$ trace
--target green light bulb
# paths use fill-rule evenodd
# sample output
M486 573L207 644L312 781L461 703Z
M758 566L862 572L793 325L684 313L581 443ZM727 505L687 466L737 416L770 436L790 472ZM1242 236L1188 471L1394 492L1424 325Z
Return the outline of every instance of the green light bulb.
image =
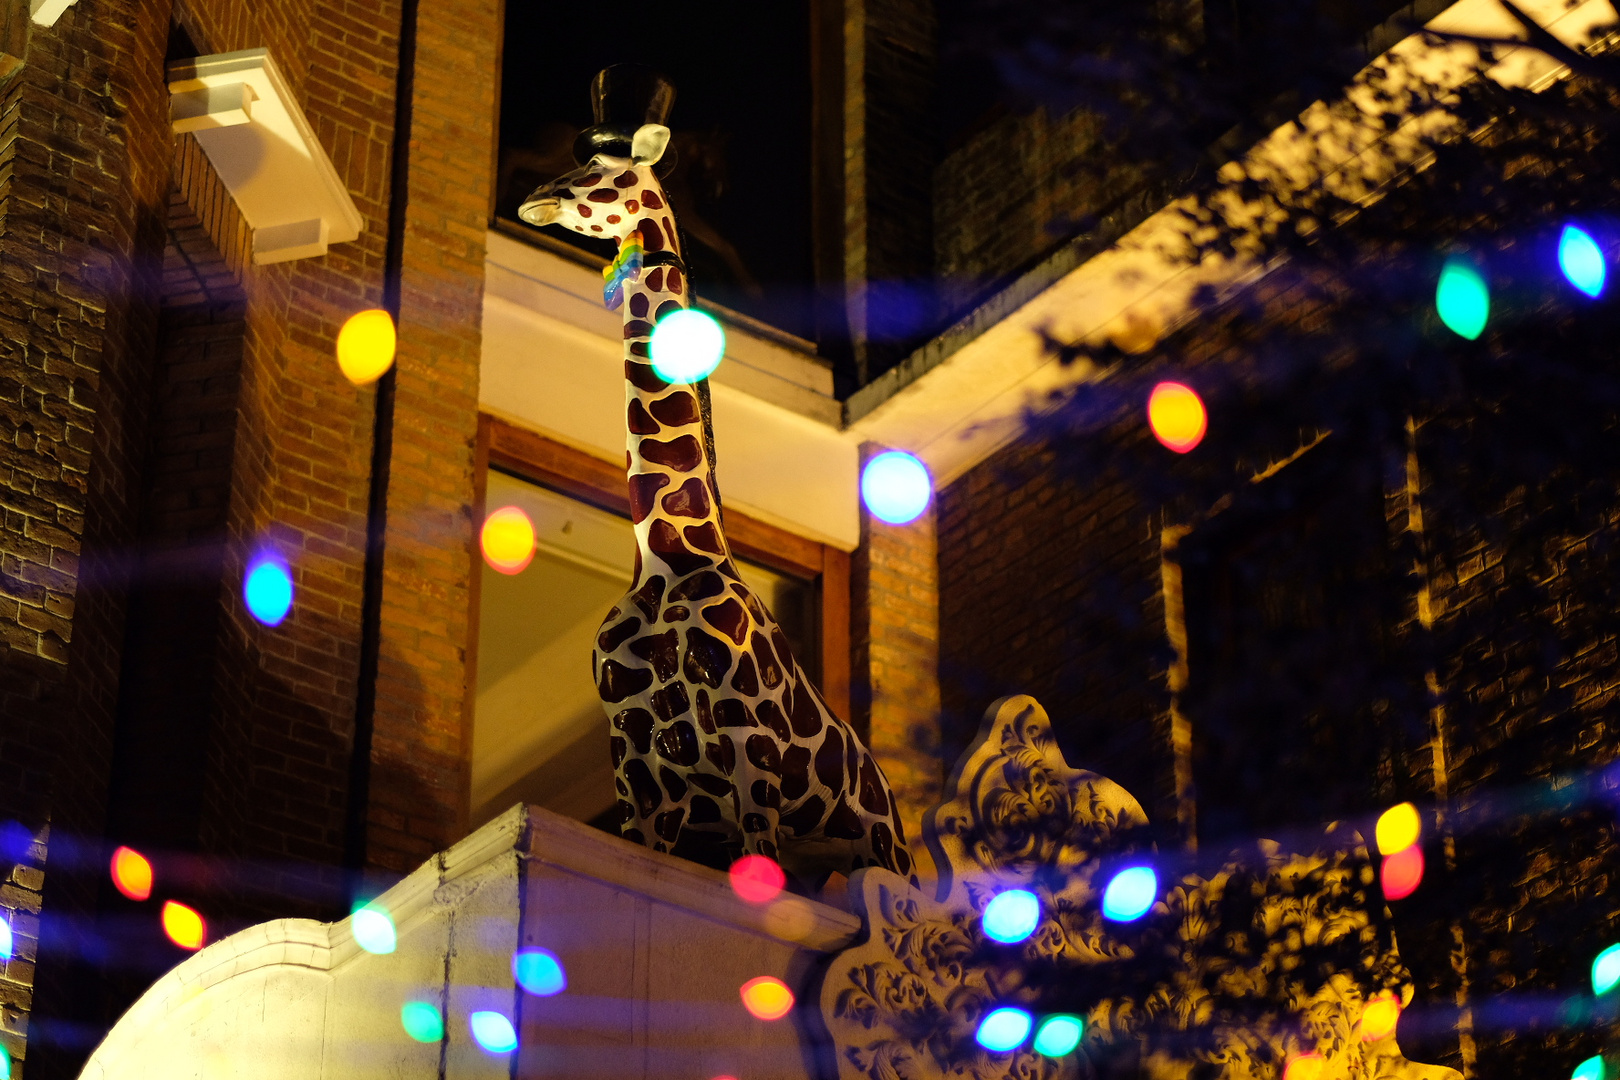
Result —
M1476 340L1484 330L1489 313L1490 303L1488 287L1478 270L1462 259L1454 257L1447 261L1441 272L1436 292L1436 306L1442 322L1455 333L1468 340Z

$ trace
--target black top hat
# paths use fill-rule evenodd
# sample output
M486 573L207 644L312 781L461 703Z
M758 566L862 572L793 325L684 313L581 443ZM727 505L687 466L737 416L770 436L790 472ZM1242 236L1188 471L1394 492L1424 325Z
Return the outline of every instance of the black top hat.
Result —
M633 135L645 123L665 124L675 98L675 88L667 78L650 68L634 64L617 64L601 70L593 79L591 91L594 124L580 133L573 145L573 154L578 164L586 164L597 154L631 157Z

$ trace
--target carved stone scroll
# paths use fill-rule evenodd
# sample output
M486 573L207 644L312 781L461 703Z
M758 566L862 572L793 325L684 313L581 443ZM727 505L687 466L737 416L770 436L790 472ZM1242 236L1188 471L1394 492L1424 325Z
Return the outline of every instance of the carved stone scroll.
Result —
M851 898L866 927L865 939L834 958L822 987L821 1004L836 1049L840 1080L1043 1080L1128 1073L1160 1080L1277 1080L1295 1056L1320 1054L1319 1080L1461 1080L1453 1070L1410 1062L1402 1056L1393 1032L1363 1031L1363 1010L1378 995L1411 1001L1410 977L1400 962L1364 841L1350 828L1330 825L1312 851L1288 852L1267 841L1206 874L1182 855L1154 851L1141 807L1125 790L1104 777L1068 766L1055 744L1046 713L1033 698L1018 695L995 703L948 786L947 798L926 816L922 831L941 875L936 897L929 897L887 870L863 869L851 880ZM973 1039L978 1023L991 1009L1009 1005L1041 1016L1064 1012L1085 1018L1085 1032L1078 1050L1054 1059L1035 1053L1029 1042L1009 1053L986 1052ZM1112 923L1101 916L1102 887L1119 867L1146 863L1159 872L1159 901L1138 923ZM1042 902L1042 920L1028 940L1005 946L984 937L979 916L995 893L1014 887L1032 890Z

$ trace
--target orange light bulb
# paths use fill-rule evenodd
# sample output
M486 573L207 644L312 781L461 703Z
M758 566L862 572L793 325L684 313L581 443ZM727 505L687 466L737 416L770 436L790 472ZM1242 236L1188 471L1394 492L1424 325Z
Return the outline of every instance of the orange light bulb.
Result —
M1166 381L1156 385L1150 395L1148 406L1149 425L1154 435L1164 446L1178 453L1187 453L1200 443L1207 431L1207 412L1199 395L1191 388L1181 383Z
M183 949L194 951L201 949L206 942L207 934L206 922L196 910L177 901L169 900L164 902L161 912L161 919L164 932L173 943Z
M795 999L791 990L779 979L769 976L761 976L745 982L740 991L743 1004L749 1013L760 1020L773 1021L786 1016L793 1008Z
M1381 1040L1395 1032L1401 1013L1401 1005L1399 999L1393 992L1383 991L1369 1000L1363 1011L1361 1021L1361 1037L1364 1041L1373 1042Z
M515 506L505 506L487 516L481 532L481 546L485 560L494 570L511 576L519 573L528 566L535 552L536 538L532 521L523 510Z
M120 893L131 900L143 901L151 895L153 884L153 870L149 861L137 851L125 846L120 846L113 853L110 864L110 871L113 883Z
M356 385L366 385L381 377L393 364L397 345L396 329L392 317L386 310L372 309L355 313L345 322L338 335L336 349L339 366L346 378Z

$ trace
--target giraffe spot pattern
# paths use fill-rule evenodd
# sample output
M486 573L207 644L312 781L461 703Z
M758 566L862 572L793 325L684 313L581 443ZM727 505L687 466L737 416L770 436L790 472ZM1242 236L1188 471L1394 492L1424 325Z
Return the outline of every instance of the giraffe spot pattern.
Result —
M700 682L712 689L718 689L732 664L731 652L723 642L699 628L691 627L687 629L687 649L683 667L685 676L694 683Z
M631 476L628 482L628 491L632 523L639 524L652 512L658 492L672 481L667 475L660 473L645 473Z
M692 547L718 555L726 554L724 545L713 522L705 522L699 525L686 526L682 531L686 540Z
M735 752L735 745L728 735L721 734L716 742L705 745L705 754L725 775L730 776L735 770L736 761Z
M625 200L624 207L628 213L634 214L639 212L640 206L637 200L631 198Z
M616 224L622 220L621 216L618 214L611 214L607 216L606 221L610 224Z
M740 647L745 642L749 628L748 616L743 606L734 599L728 598L721 603L708 606L702 610L701 615L706 623L725 634Z
M683 777L666 766L661 765L658 773L659 779L672 801L679 803L686 797L688 785Z
M887 816L890 810L889 797L880 779L878 771L871 756L867 753L862 755L862 763L860 769L858 799L863 809L874 815Z
M838 729L830 727L821 745L815 753L815 769L816 775L823 785L835 793L843 791L843 741Z
M624 759L628 751L628 745L626 739L620 736L611 736L610 741L610 752L612 765L616 769Z
M734 792L734 786L731 781L702 772L694 772L689 774L687 778L692 785L710 794L723 798L729 797Z
M734 691L749 697L758 696L760 689L754 659L750 654L744 653L739 660L736 670L731 681L731 686Z
M663 839L671 843L675 842L680 832L681 823L686 811L682 808L678 807L672 810L659 814L654 823L654 832Z
M654 319L655 322L661 320L671 314L683 310L683 306L679 302L672 300L666 300L661 303L657 309Z
M690 704L686 688L681 682L674 682L653 693L650 700L654 711L662 721L667 722L689 711Z
M671 516L697 518L704 518L709 514L711 506L706 485L698 477L692 477L674 491L664 496L662 500L663 511Z
M683 472L689 472L701 462L701 447L694 435L682 435L672 440L664 441L645 439L640 444L640 454L644 460Z
M603 178L603 174L593 172L573 182L580 186L587 187L593 186L599 183Z
M841 798L828 816L822 829L826 836L837 839L862 839L867 833L859 816L849 805L847 801Z
M675 604L666 609L663 618L665 623L676 623L683 622L690 616L690 609L683 605Z
M644 280L647 288L652 292L661 292L663 289L663 276L664 272L662 267L657 267L652 270Z
M666 582L662 575L653 575L641 587L631 594L630 598L650 623L655 621L660 607L660 603Z
M665 246L663 231L658 221L649 217L641 217L638 222L636 228L642 235L645 250L651 252L664 250ZM670 278L675 276L675 269L670 267Z
M630 651L639 658L650 663L659 682L665 682L674 677L678 669L678 636L676 630L672 629L664 633L641 638L630 644Z
M812 832L821 824L826 812L826 802L818 795L812 795L796 810L782 816L780 820L781 825L793 831L796 836L804 836Z
M588 218L592 216L592 208L584 203L576 203L576 209L580 216L584 218ZM596 231L600 231L599 226Z
M778 786L762 778L755 781L750 789L750 796L755 805L765 808L779 810L781 805L781 794Z
M657 434L662 430L662 426L651 416L639 400L632 400L627 407L627 427L630 432L637 435L652 435Z
M696 695L695 710L699 725L705 734L714 735L716 727L707 690L703 688L699 688Z
M647 755L651 750L651 740L655 720L647 710L638 707L624 710L615 715L612 722L614 727L625 733L638 754Z
M633 319L626 322L623 327L623 335L626 339L646 337L651 335L653 328L652 324L644 320L638 319Z
M663 802L663 795L646 763L639 758L629 758L623 767L630 789L632 798L638 811L640 818L645 819L655 811Z
M722 698L714 703L714 713L717 725L721 727L757 727L758 723L748 705L743 701L732 698Z
M770 829L769 819L763 815L756 812L751 812L744 815L742 822L743 831L747 833L756 833L765 832Z
M775 740L763 734L749 736L745 744L745 753L747 758L756 768L774 775L779 774L781 765L779 749Z
M794 802L807 794L810 788L811 751L808 746L801 744L793 744L782 754L781 775L781 790L783 797Z
M664 209L664 203L659 193L651 189L647 189L642 192L642 202L645 207L652 210Z
M677 576L684 576L708 564L710 560L705 556L694 554L682 544L674 526L667 521L659 519L654 521L648 532L647 547L667 563Z
M630 296L630 312L635 319L644 319L650 307L650 301L648 293L637 291Z
M603 654L608 654L617 650L619 646L638 632L642 624L640 619L633 617L624 622L603 631L598 635L597 642L598 647ZM612 618L617 618L617 608Z
M598 688L599 695L605 702L618 703L645 690L651 685L653 676L651 671L627 667L612 659L603 661Z
M718 595L724 591L724 582L720 575L713 571L705 571L700 574L685 579L672 588L669 594L670 601L704 600Z
M638 182L638 177L634 170L621 173L612 181L617 188L625 188L633 186Z
M659 756L677 765L689 767L697 764L700 755L699 744L695 730L689 721L681 720L674 723L659 733L655 740L655 746ZM680 688L684 698L684 688L675 683L672 688Z
M588 193L586 197L590 202L605 203L615 202L618 198L618 192L608 188L601 188Z
M678 267L670 267L668 275L667 287L671 293L679 295L682 291L682 276Z
M701 417L694 394L683 390L652 402L650 409L652 415L662 423L671 426L682 426L699 422Z
M779 740L787 743L791 738L791 730L787 719L775 701L767 698L760 702L756 708L756 714L760 722L772 730Z
M819 734L823 726L820 710L812 694L807 680L801 680L793 691L789 700L789 707L793 736L802 739L810 739Z
M636 388L648 393L658 393L668 388L669 384L660 379L650 365L626 360L626 377ZM641 346L646 344L638 342Z
M749 636L751 651L756 658L760 669L760 677L767 688L773 690L783 682L783 672L770 645L760 633L755 632Z
M719 804L709 797L702 795L694 795L689 803L690 811L688 819L689 823L696 824L719 823L722 819Z

